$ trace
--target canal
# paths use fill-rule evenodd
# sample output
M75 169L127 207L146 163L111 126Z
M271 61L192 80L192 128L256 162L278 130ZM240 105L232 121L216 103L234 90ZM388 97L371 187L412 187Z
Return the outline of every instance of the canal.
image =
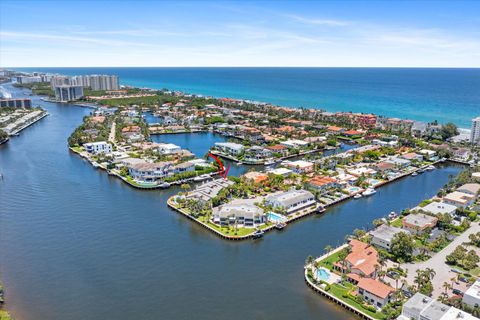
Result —
M338 245L354 228L369 227L372 220L414 205L431 196L454 175L460 171L462 167L447 165L416 177L408 177L379 189L377 194L369 198L353 200L329 209L324 215L308 217L287 227L283 232L271 232L260 241L226 242L167 208L166 199L179 190L138 191L94 168L81 158L68 152L66 138L91 110L78 107L43 102L34 97L35 102L48 109L50 116L29 128L0 148L0 171L5 177L0 183L0 268L9 308L18 320L144 319L327 319L337 320L352 319L352 315L309 290L303 282L303 263L308 254L319 255L327 244ZM185 146L181 136L165 137L166 141ZM185 140L193 151L196 142L206 147L208 139L201 138L199 142ZM21 91L7 87L18 97Z

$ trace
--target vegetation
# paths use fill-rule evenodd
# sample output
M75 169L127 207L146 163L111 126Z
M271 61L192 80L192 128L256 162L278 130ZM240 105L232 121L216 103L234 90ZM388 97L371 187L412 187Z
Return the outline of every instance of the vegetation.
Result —
M464 246L460 245L450 254L446 256L446 264L453 265L461 267L467 270L470 270L476 268L478 263L480 259L475 251L473 250L468 251Z
M413 260L413 254L415 246L415 241L413 237L405 232L400 232L395 234L392 240L391 247L391 252L395 260L399 262L409 262Z

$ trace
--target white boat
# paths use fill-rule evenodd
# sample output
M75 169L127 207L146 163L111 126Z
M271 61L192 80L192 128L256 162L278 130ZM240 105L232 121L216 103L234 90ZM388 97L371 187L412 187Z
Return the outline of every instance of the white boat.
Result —
M164 188L169 188L171 186L170 183L164 182L160 184L159 183L159 187Z
M242 165L244 163L240 162L237 162L237 165Z
M362 195L359 193L357 194L352 198L357 199L363 198L362 197Z
M273 160L268 160L263 163L267 166L275 164L275 161Z
M368 188L361 194L364 196L368 196L372 195L376 193L376 190L372 188Z
M432 165L429 166L425 169L429 171L436 169L436 167Z
M388 216L389 219L392 220L396 218L397 218L397 214L396 213L392 211Z
M97 162L93 161L92 164L96 169L97 167L98 169L99 165Z
M414 172L410 175L412 176L416 176L419 174L416 172Z
M199 176L193 178L194 181L202 181L210 178L210 175L206 174L203 174Z

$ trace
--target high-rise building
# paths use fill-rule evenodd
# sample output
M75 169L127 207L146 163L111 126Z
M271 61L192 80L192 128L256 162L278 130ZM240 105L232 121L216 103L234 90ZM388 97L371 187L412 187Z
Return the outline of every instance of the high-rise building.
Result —
M0 97L0 107L20 108L28 108L32 107L32 103L31 99L23 98L11 98L1 99Z
M472 144L480 144L480 117L478 117L473 119L472 118L471 135L470 140Z
M77 100L83 97L83 88L82 86L70 85L59 85L61 86L56 86L54 87L55 95L57 100L60 101L64 102Z
M22 84L37 83L42 81L42 78L39 76L20 76L16 78L17 83Z
M90 88L97 91L102 90L119 90L119 81L118 76L112 75L81 75L79 76L73 76L69 77L65 76L56 76L52 78L51 83L52 88L58 86L66 85L81 86L85 88Z

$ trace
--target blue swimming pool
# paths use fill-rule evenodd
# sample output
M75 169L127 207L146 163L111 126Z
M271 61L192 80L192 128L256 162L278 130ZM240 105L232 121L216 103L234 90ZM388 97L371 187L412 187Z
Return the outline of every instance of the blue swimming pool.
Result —
M277 223L286 221L286 218L283 216L279 214L273 212L269 212L267 215L268 220L272 222Z
M328 282L329 278L330 278L330 274L326 269L322 268L321 268L317 270L317 277L318 279L323 281Z

